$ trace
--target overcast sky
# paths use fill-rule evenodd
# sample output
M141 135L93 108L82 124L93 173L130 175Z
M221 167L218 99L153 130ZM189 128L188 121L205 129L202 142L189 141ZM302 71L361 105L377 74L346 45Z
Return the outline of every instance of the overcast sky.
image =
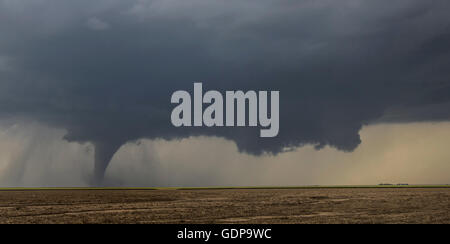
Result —
M92 183L94 161L105 168L112 157L111 165L106 172L105 184L204 185L229 184L303 184L376 183L383 180L407 180L422 183L450 180L440 175L450 159L444 151L435 151L447 142L439 136L447 132L450 115L450 3L446 0L427 1L417 0L372 1L366 0L303 0L299 1L277 0L192 0L188 1L174 0L0 0L0 114L1 130L0 183L7 185L87 185ZM278 137L261 139L257 128L174 128L170 121L170 95L177 90L192 90L193 82L202 82L205 90L280 90L280 133ZM407 138L431 135L429 131L436 133L424 144L414 144ZM417 177L415 169L422 164L431 169L423 178ZM399 159L389 172L386 164L393 162L392 158ZM183 154L163 154L168 150L181 150Z

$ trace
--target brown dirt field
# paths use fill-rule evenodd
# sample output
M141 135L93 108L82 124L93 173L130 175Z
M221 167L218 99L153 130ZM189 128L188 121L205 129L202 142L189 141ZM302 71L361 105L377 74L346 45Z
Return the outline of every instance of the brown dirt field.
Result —
M0 223L176 223L180 224L203 223L273 224L278 223L443 223L450 224L450 189L348 189L257 189L251 190L241 189L219 190L47 190L25 191L0 191Z

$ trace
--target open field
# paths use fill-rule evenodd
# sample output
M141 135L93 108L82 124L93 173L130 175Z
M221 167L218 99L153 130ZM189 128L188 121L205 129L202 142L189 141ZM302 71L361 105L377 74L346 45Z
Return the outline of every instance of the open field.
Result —
M0 223L184 223L262 223L266 224L277 223L445 223L450 224L450 190L449 186L380 187L362 186L358 187L313 187L279 188L141 188L46 188L36 189L26 188L0 189Z

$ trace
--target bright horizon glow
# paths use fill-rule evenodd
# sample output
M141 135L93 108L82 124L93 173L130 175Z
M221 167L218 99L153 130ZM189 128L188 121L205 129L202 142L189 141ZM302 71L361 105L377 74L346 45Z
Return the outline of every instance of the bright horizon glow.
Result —
M435 123L384 124L366 126L361 132L362 143L354 152L348 153L327 147L317 152L312 145L274 156L269 155L257 156L239 153L234 143L220 138L210 137L196 137L174 141L156 140L142 140L138 143L126 143L114 157L106 173L106 186L163 186L184 187L207 186L297 186L320 185L376 185L382 183L400 184L449 184L449 168L450 152L447 148L450 142L450 123ZM0 186L88 186L93 166L93 154L92 145L88 144L69 143L63 140L64 131L53 129L37 124L19 124L11 126L0 126Z

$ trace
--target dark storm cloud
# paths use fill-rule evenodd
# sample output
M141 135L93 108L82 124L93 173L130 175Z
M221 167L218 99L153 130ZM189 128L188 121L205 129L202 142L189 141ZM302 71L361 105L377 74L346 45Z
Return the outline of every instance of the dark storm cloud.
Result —
M336 1L318 0L288 1L271 0L253 1L209 1L205 0L183 1L168 0L28 1L0 0L0 116L38 120L67 130L66 140L96 144L97 173L101 179L102 170L117 149L126 142L142 138L158 138L171 139L199 135L216 135L235 141L241 151L257 154L264 152L277 153L288 148L311 144L319 148L329 145L345 151L353 151L360 143L359 131L364 124L392 121L450 120L449 90L450 38L450 4L447 0L429 1L362 1L352 0ZM277 138L265 139L259 138L257 129L241 129L173 128L170 122L170 95L177 90L192 90L193 82L203 82L205 89L232 90L280 90L280 133Z

